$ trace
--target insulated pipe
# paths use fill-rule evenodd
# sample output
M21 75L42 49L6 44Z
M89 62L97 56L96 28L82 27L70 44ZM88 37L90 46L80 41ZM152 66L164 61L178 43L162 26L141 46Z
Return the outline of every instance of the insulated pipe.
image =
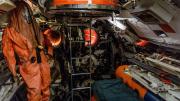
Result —
M147 60L158 65L167 69L173 71L180 73L180 68L174 66L163 62L159 60L154 59L149 57L146 57Z

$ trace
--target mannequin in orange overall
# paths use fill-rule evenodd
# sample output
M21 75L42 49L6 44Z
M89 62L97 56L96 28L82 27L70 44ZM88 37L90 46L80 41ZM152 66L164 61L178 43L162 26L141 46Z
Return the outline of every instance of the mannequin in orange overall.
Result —
M19 70L22 77L27 86L28 95L27 93L27 95L28 101L49 101L50 92L49 88L51 79L50 76L50 68L48 63L47 62L47 58L43 50L43 45L42 45L44 38L43 40L43 35L39 32L39 28L33 20L33 18L30 19L30 14L32 14L32 12L29 8L29 7L26 3L21 1L22 2L16 2L16 4L17 8L10 12L9 19L9 23L8 27L4 30L2 41L3 53L8 65L8 66L14 77L18 76L17 75L15 66L16 64L15 54L17 54L20 60Z

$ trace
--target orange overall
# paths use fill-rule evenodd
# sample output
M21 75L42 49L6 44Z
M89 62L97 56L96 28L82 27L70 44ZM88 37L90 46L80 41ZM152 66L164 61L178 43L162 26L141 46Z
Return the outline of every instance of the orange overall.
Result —
M16 6L18 7L14 9L14 10L10 12L10 19L9 17L10 22L8 26L4 31L2 41L3 53L6 60L9 68L13 75L14 76L16 76L16 63L15 54L17 54L20 60L21 65L19 66L19 70L22 77L27 86L28 95L27 93L27 95L28 101L49 101L50 92L49 88L51 79L50 74L50 68L48 63L47 62L47 58L43 51L40 51L41 61L41 63L37 63L36 48L39 44L36 39L37 37L35 39L35 32L39 32L38 31L39 30L37 25L35 25L35 29L34 30L32 24L32 20L31 23L28 23L27 10L28 5L27 4L23 2L19 2ZM38 38L39 42L43 44L43 34L39 33ZM34 61L32 61L32 60L34 56Z

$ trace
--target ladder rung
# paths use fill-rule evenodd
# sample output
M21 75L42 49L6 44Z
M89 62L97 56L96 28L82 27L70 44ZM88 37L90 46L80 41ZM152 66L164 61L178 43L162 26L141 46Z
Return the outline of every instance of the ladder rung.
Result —
M92 73L76 73L72 74L73 76L84 75L90 75Z
M71 58L72 60L79 59L87 59L87 57L75 57L77 58L73 57ZM88 58L89 58L89 57L88 56Z
M91 42L89 41L77 40L79 41L71 41L72 44L73 42L76 43L80 43Z
M51 84L51 87L57 87L61 84Z
M73 44L73 42L76 43L80 42L78 43L84 43L86 41L81 40L83 41L80 40L78 41L71 41Z
M87 24L67 24L67 26L71 27L82 26L90 26Z
M72 90L74 90L72 91L79 90L91 89L91 87L81 87L77 88L73 88Z

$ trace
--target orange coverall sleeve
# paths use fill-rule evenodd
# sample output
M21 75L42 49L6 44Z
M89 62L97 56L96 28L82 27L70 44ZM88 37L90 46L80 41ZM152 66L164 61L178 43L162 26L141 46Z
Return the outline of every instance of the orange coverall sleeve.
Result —
M11 39L8 37L8 33L7 29L5 30L4 30L2 38L2 48L5 59L10 70L10 72L14 75L12 76L16 76L16 62L15 55L13 47L13 43Z

